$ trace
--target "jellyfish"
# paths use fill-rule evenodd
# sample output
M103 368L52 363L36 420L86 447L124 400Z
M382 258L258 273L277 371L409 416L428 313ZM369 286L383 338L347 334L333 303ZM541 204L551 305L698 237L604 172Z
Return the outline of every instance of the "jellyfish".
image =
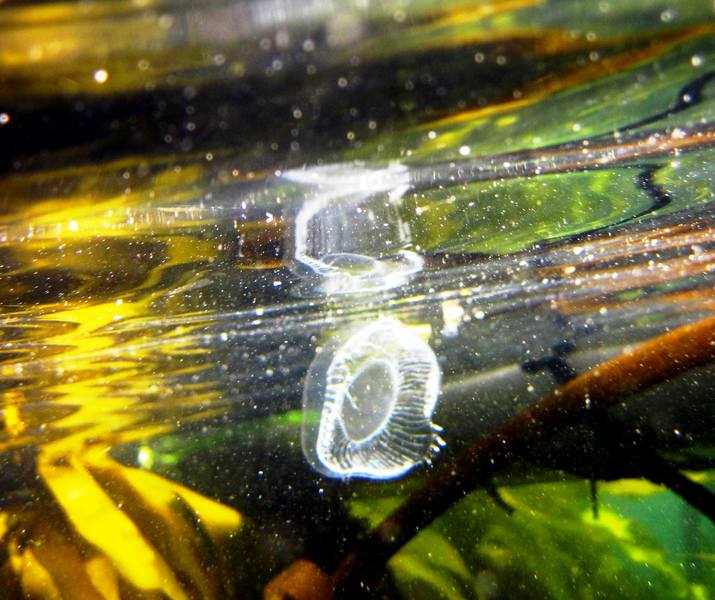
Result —
M319 350L309 369L304 387L302 441L303 452L309 462L316 470L329 477L340 478L356 477L387 479L399 477L421 462L426 461L444 444L439 435L440 428L430 421L439 396L440 372L436 357L429 345L413 330L396 320L381 319L358 327Z

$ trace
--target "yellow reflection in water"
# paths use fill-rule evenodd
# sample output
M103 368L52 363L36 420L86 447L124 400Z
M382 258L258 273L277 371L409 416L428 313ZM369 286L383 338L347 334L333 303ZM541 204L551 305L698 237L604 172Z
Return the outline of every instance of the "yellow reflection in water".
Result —
M10 179L16 203L2 216L3 245L12 268L4 270L1 296L5 312L0 327L0 339L6 339L0 359L0 382L5 383L0 423L0 450L7 456L34 448L38 456L30 459L37 474L17 483L33 500L9 505L0 515L0 542L9 549L8 559L0 569L0 584L10 597L55 598L221 598L234 596L236 581L230 561L236 558L235 546L250 529L236 511L153 474L120 466L107 457L112 446L146 439L173 428L177 417L185 422L217 413L217 392L200 383L185 385L182 395L155 372L159 364L178 376L202 370L201 362L181 364L187 357L204 352L189 341L190 325L175 332L174 340L158 340L142 331L121 339L112 329L113 325L152 315L154 302L168 292L163 276L169 270L216 257L216 242L194 235L211 221L202 214L164 208L191 198L201 173L199 164L182 168L157 166L150 175L134 179L131 193L120 191L124 171L137 169L135 161ZM35 189L46 189L46 180L74 181L69 193L53 198L32 196ZM151 199L158 194L164 206L150 213ZM171 413L172 418L156 418L163 412ZM114 176L117 186L106 185Z

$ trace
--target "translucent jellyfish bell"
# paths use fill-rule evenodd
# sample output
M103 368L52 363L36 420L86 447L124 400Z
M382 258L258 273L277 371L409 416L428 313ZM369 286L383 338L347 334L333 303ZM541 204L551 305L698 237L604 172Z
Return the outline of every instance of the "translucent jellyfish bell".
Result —
M390 320L380 320L353 330L350 335L330 344L317 354L309 370L304 387L304 415L302 435L303 452L312 466L325 475L339 478L356 476L383 479L398 477L435 452L442 443L431 420L439 394L440 373L434 352L425 341L403 324Z

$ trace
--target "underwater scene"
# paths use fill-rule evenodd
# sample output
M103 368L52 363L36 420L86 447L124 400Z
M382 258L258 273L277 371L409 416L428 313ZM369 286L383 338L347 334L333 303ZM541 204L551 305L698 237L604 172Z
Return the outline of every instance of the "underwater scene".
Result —
M10 0L0 3L0 599L475 599L715 599L715 4L710 0Z

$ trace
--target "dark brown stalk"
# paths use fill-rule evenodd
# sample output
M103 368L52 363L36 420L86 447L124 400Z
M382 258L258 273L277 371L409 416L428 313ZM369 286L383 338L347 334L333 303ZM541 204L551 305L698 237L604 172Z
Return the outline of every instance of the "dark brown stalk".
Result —
M424 527L475 488L488 486L492 477L519 457L525 456L535 443L584 416L589 411L607 408L636 393L715 360L715 316L679 328L647 342L601 365L563 385L508 421L494 433L481 439L459 456L447 463L393 513L362 543L343 560L333 575L333 582L336 593L348 596L369 584L371 575L382 572L388 559ZM659 465L657 473L643 474L658 480L666 471L669 486L697 507L708 506L708 499L702 496L703 490L683 476Z

